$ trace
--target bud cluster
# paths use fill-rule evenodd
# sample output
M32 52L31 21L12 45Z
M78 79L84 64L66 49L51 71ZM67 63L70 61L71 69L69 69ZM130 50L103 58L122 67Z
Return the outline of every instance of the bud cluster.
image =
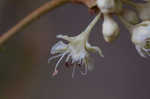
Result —
M135 46L140 56L144 57L149 56L150 56L150 10L150 0L146 0L141 3L134 2L133 0L97 0L97 5L104 17L104 20L102 26L102 31L104 38L106 42L111 42L115 40L116 40L120 33L119 32L119 27L117 23L118 22L115 22L112 16L113 15L119 18L123 24L124 24L131 34L131 40ZM126 6L130 6L131 7L126 7Z

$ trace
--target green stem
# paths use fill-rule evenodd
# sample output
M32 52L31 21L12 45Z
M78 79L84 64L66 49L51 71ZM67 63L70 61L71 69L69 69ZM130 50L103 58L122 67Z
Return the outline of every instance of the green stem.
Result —
M100 18L101 14L102 13L98 13L98 14L90 23L85 30L85 31L82 32L82 34L88 37L91 31Z

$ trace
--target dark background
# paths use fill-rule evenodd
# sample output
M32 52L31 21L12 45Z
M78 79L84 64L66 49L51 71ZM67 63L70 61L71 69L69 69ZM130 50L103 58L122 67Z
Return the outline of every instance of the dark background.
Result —
M82 6L78 5L67 4L66 6L59 8L52 12L42 17L31 25L27 27L24 31L19 33L16 37L12 38L7 44L1 51L0 56L0 99L150 99L150 60L149 58L145 59L141 58L137 53L132 43L131 44L130 36L127 30L119 23L121 28L121 34L118 40L111 44L105 43L101 33L101 22L98 23L93 30L90 41L94 45L96 45L101 47L106 58L102 58L97 55L94 55L95 64L95 68L93 72L89 72L87 76L81 76L79 72L76 73L75 78L72 79L71 75L72 69L68 70L60 66L61 71L56 77L52 77L51 74L53 72L54 66L47 63L49 51L53 44L55 44L58 39L54 38L58 34L78 35L88 24L95 16L89 14L87 8ZM25 16L32 11L50 0L0 0L0 33L2 33L9 29Z

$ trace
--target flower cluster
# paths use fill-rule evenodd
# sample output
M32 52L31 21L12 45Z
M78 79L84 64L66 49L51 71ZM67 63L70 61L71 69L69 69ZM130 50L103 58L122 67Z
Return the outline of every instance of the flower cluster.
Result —
M131 0L97 0L96 4L99 9L99 13L88 26L85 30L78 35L73 37L70 37L66 35L59 35L56 37L67 41L69 43L67 44L62 41L57 42L51 49L50 53L55 56L49 57L48 62L59 57L60 57L56 64L53 76L57 75L58 71L58 67L61 61L66 57L66 58L65 62L67 67L73 66L73 70L72 75L73 77L76 67L84 67L85 71L83 73L80 69L81 74L86 75L88 70L90 70L93 68L93 64L91 64L91 61L90 52L98 52L101 57L104 57L100 48L96 46L92 46L88 41L91 30L100 18L101 17L103 17L102 29L102 33L106 42L110 43L117 39L117 36L118 38L120 33L119 30L119 26L117 22L113 19L113 16L117 16L123 24L124 24L131 34L131 40L133 44L134 44L139 55L145 58L146 56L150 56L150 6L150 2L149 0L145 0L144 3L137 3ZM123 6L132 6L130 7L125 7Z
M126 27L129 31L131 34L131 40L135 46L140 56L143 57L150 56L150 10L150 0L146 0L142 3L137 3L131 0L97 0L97 5L104 17L104 21L102 25L103 26L102 30L103 29L102 33L103 33L105 41L110 42L114 41L119 35L119 27L117 23L117 22L114 21L112 15L117 16ZM124 7L126 6L131 6L129 7ZM131 7L132 9L129 8Z

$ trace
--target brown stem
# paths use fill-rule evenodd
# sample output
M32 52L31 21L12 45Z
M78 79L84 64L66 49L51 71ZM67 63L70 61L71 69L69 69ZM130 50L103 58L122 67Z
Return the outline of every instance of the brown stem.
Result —
M51 11L56 8L70 1L68 0L52 0L43 5L39 8L34 11L26 17L13 27L5 33L0 37L0 47L5 43L12 37L22 30L23 29L28 26L28 24L32 23L34 21L39 18L43 15L50 11Z

